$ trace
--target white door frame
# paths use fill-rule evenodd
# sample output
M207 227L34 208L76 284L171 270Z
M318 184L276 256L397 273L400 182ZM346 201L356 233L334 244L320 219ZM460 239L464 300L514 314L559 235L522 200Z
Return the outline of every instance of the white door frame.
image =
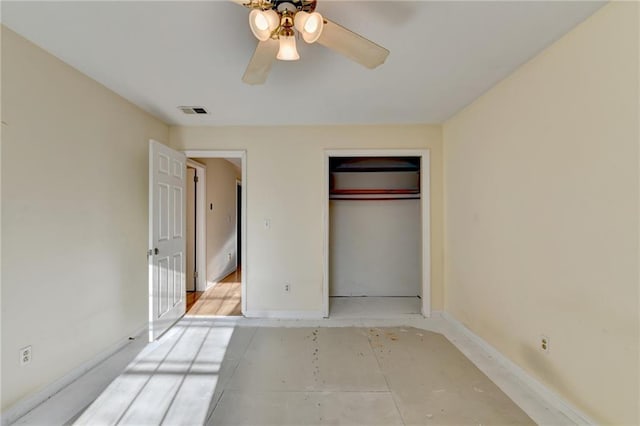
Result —
M241 214L241 257L243 261L241 279L241 311L244 316L247 310L247 278L248 274L247 249L247 233L246 229L247 219L247 192L248 188L247 173L247 150L186 150L183 151L187 158L237 158L241 159L242 187L242 198L241 202L243 207Z
M197 172L198 180L196 187L196 197L197 199L195 208L196 212L196 262L197 260L196 268L198 275L196 282L195 291L205 291L207 286L206 276L206 238L203 238L206 234L206 166L187 157L187 166L194 168Z
M329 317L329 234L330 230L329 215L329 158L334 157L417 157L421 158L420 167L420 184L421 192L420 203L421 207L422 255L422 306L421 310L423 316L427 317L431 316L431 267L430 244L430 151L426 149L380 149L342 150L331 149L333 150L325 150L323 177L322 183L324 240L323 245L323 313L324 317Z

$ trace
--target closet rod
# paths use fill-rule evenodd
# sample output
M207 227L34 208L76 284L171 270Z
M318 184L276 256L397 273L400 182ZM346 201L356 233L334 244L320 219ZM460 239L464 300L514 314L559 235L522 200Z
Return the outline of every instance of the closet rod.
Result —
M345 200L366 201L386 201L409 200L418 200L421 198L418 196L416 197L373 197L362 198L352 197L329 197L330 200Z

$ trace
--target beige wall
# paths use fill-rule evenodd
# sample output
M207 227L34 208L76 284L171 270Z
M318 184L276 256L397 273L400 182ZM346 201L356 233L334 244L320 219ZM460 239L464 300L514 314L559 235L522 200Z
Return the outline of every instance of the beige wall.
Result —
M236 231L236 180L241 180L241 171L231 163L224 159L208 158L210 159L195 159L206 166L206 264L207 284L214 284L235 270L237 252ZM209 207L213 203L213 212Z
M638 3L611 3L444 124L446 216L446 310L490 344L597 421L612 424L639 424L638 359L639 316L638 291L638 150L638 75ZM549 335L551 344L548 355L538 350L539 335Z
M323 252L324 226L322 215L324 178L324 149L371 148L406 148L431 150L432 239L431 243L432 261L432 309L439 310L443 307L442 290L442 159L440 126L405 125L397 126L248 127L171 127L170 132L171 145L177 149L247 149L247 181L244 188L247 192L247 302L249 311L303 311L319 313L322 309ZM284 282L291 282L291 293L283 293ZM265 229L264 219L271 219L271 229Z
M2 179L2 410L57 379L147 323L147 275L146 258L148 223L148 141L151 137L163 142L169 138L167 126L6 28L2 28L2 122ZM28 366L19 367L18 349L32 344L34 360Z

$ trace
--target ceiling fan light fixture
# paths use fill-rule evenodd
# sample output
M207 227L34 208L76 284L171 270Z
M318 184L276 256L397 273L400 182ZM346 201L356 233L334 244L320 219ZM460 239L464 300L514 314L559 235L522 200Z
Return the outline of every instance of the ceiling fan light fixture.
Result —
M296 13L294 23L295 27L302 35L305 42L309 43L313 43L318 40L323 30L324 22L322 15L317 12L309 13L302 11Z
M265 10L253 9L249 15L249 20L251 31L258 40L265 41L270 38L273 32L279 25L280 19L277 13L273 10Z
M317 43L336 52L370 69L376 68L385 62L389 54L389 50L340 25L325 18L316 12L317 0L231 0L250 9L250 26L253 33L260 41L257 45L241 81L253 85L265 83L275 60L294 61L300 59L296 44L298 32L306 43Z
M279 40L279 50L276 57L279 60L292 61L297 60L300 58L297 51L295 37L294 35L287 36L285 35L280 35Z

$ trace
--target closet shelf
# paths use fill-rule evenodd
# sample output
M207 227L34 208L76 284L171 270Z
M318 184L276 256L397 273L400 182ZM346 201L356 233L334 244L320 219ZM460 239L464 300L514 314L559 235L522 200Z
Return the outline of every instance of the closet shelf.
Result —
M330 195L392 195L390 194L397 195L420 194L419 189L330 189Z

